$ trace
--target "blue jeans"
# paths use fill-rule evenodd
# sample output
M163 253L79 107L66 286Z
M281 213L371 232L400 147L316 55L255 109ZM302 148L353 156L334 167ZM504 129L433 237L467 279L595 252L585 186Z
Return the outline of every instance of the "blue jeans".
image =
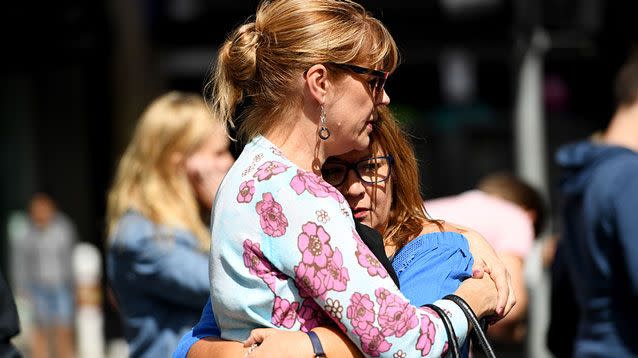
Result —
M74 299L71 288L65 285L59 286L48 286L35 284L31 286L31 295L34 306L34 318L37 325L46 327L55 325L70 326L72 323L74 308Z

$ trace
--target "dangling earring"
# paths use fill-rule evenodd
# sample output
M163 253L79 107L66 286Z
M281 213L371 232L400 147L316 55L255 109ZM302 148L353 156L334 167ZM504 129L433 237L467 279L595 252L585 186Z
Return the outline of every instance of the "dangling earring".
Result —
M326 114L323 105L321 107L321 111L320 116L321 126L318 132L318 136L323 140L327 140L330 136L331 134L329 130L326 125Z

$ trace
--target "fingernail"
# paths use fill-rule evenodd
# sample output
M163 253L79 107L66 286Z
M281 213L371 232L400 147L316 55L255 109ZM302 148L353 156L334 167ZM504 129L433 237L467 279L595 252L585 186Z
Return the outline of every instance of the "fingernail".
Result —
M477 276L480 275L481 271L481 270L476 269L474 270L473 271L473 276Z

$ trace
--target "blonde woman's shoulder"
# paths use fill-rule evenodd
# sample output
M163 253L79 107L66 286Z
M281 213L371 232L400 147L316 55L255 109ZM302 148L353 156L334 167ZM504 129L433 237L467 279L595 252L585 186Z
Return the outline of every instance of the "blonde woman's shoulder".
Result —
M139 242L153 237L155 232L155 224L140 213L135 211L129 210L117 221L116 227L109 239L109 243L112 245L116 243L126 246L139 244Z

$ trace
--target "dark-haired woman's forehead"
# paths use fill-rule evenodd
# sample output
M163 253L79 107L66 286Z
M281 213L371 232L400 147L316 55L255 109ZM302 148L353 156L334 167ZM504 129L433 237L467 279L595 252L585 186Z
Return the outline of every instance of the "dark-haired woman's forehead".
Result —
M343 162L352 163L356 162L373 157L378 156L382 156L386 154L381 150L380 150L374 155L370 149L358 151L357 150L351 151L341 155L337 156L329 157L326 162Z

